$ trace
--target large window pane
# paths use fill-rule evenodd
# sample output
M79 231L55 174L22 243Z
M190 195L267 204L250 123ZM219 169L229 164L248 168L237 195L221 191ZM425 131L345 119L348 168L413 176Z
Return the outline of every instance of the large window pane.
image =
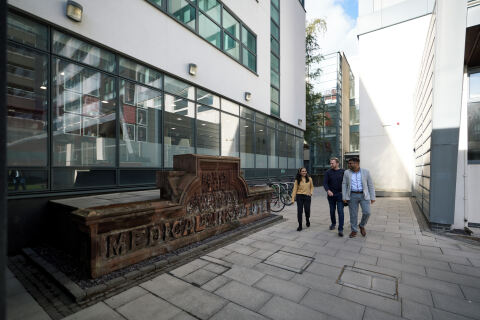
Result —
M268 152L267 147L267 136L266 127L257 123L255 127L256 149L256 168L267 168L267 156Z
M17 15L12 13L8 13L7 22L8 27L7 35L8 39L12 40L31 46L38 48L38 49L47 50L48 46L48 38L47 27L31 20Z
M272 37L271 38L271 51L277 55L278 56L280 56L280 49L278 41L276 40Z
M47 56L30 50L8 45L7 52L7 108L8 112L7 125L7 165L12 166L47 166L47 125L48 105L47 90L49 85L47 81L48 69L48 61Z
M303 138L297 137L296 140L296 168L304 167L303 166Z
M283 131L278 131L277 134L278 138L278 142L279 168L282 169L287 169L287 164L288 154L286 133Z
M217 96L207 91L201 89L197 89L197 102L201 103L202 104L217 108L220 108L220 98Z
M223 9L223 28L233 36L237 38L238 39L240 39L240 24L227 10Z
M181 97L191 99L189 100L194 100L195 98L195 88L191 85L176 79L166 76L165 77L165 91Z
M271 3L274 4L278 9L279 7L279 0L272 0Z
M228 100L222 99L221 102L221 109L224 111L229 112L238 116L239 114L239 105Z
M8 193L17 192L31 192L45 190L48 188L48 171L44 170L27 170L20 168L9 168L8 173Z
M195 29L196 9L185 0L168 0L168 12L173 15L176 19L185 24L190 28Z
M269 168L278 168L278 164L277 145L277 138L276 131L275 129L267 128L268 132L267 140L268 139L269 140L268 147L268 164Z
M296 168L296 145L295 138L293 135L287 134L288 155L288 168L291 169Z
M273 102L271 102L271 114L276 116L279 117L280 115L280 109L279 105Z
M468 106L468 161L480 161L480 103L470 103Z
M279 73L280 63L279 64L279 59L275 56L272 54L271 55L271 70L275 71L275 72Z
M197 153L201 154L214 155L219 155L220 151L220 138L219 134L220 128L220 115L218 110L216 109L201 105L197 105Z
M139 64L126 58L120 57L119 64L119 70L120 76L136 81L143 83L156 88L162 89L162 74L157 71Z
M53 116L53 166L115 166L116 145L115 141L116 131L116 101L115 78L81 66L54 58L52 67L53 81Z
M240 148L241 168L255 168L254 132L254 127L253 122L248 120L240 119Z
M273 20L274 21L279 25L280 23L280 18L278 9L276 9L273 5L271 8L271 17Z
M221 155L224 156L230 156L239 157L239 118L222 112L221 119L221 146L222 150Z
M52 48L54 53L91 66L102 69L109 72L114 72L116 64L115 61L115 55L108 51L95 46L55 30L53 32L53 43Z
M201 13L199 15L199 31L198 31L201 37L202 37L214 45L219 48L221 48L221 29L213 22L206 16Z
M239 59L239 43L227 34L225 32L224 37L224 51L233 57L237 60Z
M280 101L278 100L280 99L279 95L279 91L276 89L272 87L271 88L271 101L277 104L279 104Z
M173 168L173 156L176 154L181 154L194 153L194 133L195 109L194 103L182 98L166 94L165 95L165 116L164 139L165 149L164 166L168 168Z
M199 0L198 2L199 8L219 24L220 24L221 16L221 4L216 0Z
M272 36L273 36L277 39L279 39L279 28L272 20L271 22L271 32Z
M256 71L256 56L254 55L249 51L245 48L243 48L243 64L253 71Z
M162 95L160 91L154 90L122 80L120 87L120 96L122 104L120 110L120 166L127 167L161 167L161 119Z
M255 112L252 110L246 107L241 106L240 111L240 115L243 119L244 118L251 120L254 120L255 118Z
M63 168L53 168L53 175L52 184L54 189L93 188L105 187L110 186L115 186L116 182L116 174L115 170L99 170L85 169Z
M242 26L242 41L245 46L247 46L248 49L254 53L256 53L256 39L255 35Z
M279 74L276 72L272 70L271 71L271 84L276 87L279 88L280 88L280 83Z

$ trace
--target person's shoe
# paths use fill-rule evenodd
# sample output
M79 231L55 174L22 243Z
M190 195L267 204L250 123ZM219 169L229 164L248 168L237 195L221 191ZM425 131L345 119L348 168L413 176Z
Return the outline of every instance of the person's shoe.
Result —
M308 227L310 227L310 222L311 221L307 220L306 225Z
M302 227L300 225L297 229L297 231L301 231L302 229Z
M335 229L335 225L333 223L331 226L330 224L329 230L334 230Z
M353 238L356 237L357 233L358 232L352 231L349 236L349 238Z
M360 226L359 229L360 227L360 232L363 237L367 236L366 235L366 231L365 228Z
M343 237L343 231L339 231L338 234L339 237Z

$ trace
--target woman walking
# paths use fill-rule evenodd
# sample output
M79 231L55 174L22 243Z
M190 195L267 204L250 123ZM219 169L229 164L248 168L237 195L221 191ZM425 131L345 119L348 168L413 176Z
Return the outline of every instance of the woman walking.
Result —
M292 203L297 201L297 216L299 227L298 225L297 231L302 231L302 221L303 209L305 212L306 222L306 226L309 227L310 223L309 219L310 217L310 213L311 197L313 193L314 188L312 179L309 176L306 169L302 167L298 170L295 181L294 186L292 193Z

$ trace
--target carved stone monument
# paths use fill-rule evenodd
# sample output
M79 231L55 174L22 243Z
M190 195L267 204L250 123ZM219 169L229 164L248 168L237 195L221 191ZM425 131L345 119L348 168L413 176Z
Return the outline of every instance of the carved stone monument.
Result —
M75 209L67 215L71 227L65 237L70 248L74 248L88 267L91 277L95 278L154 256L161 255L176 249L237 227L269 216L271 191L270 187L248 187L245 181L240 174L240 158L207 156L188 154L174 156L174 171L157 171L157 183L160 193L157 199L123 203L93 204L93 207L77 206L60 201L56 203Z

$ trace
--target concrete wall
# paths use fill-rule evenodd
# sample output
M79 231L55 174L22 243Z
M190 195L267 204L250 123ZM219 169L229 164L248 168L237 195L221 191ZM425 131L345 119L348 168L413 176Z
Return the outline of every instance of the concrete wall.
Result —
M398 23L404 22L408 20L417 18L431 13L434 6L435 0L359 0L359 9L358 32L361 34L388 27Z
M306 122L306 103L305 98L306 94L305 77L305 11L298 1L288 1L282 0L280 3L280 98L280 117L295 126L300 127L305 130ZM298 125L298 118L302 122L301 126ZM246 1L230 0L244 3ZM263 1L269 4L270 1Z
M83 21L79 23L72 22L65 15L66 0L9 0L9 4L26 12L120 52L180 77L270 115L270 1L247 1L227 0L223 1L257 36L257 75L250 71L168 16L145 1L117 0L81 0L84 11ZM282 40L281 45L282 63L286 63L290 60L295 62L292 68L282 68L282 84L285 78L286 90L281 90L282 112L282 120L298 127L298 118L302 118L305 129L305 103L294 106L292 102L305 95L305 87L298 83L304 83L304 57L305 11L297 1L282 1ZM188 63L196 63L199 71L195 77L189 76L187 72ZM250 103L244 100L245 91L253 93ZM298 46L302 48L289 49Z
M411 192L413 172L413 146L414 94L424 46L430 20L430 16L424 16L404 23L398 24L359 36L360 69L359 76L360 136L361 166L370 169L377 190L381 192L401 192L402 194Z

